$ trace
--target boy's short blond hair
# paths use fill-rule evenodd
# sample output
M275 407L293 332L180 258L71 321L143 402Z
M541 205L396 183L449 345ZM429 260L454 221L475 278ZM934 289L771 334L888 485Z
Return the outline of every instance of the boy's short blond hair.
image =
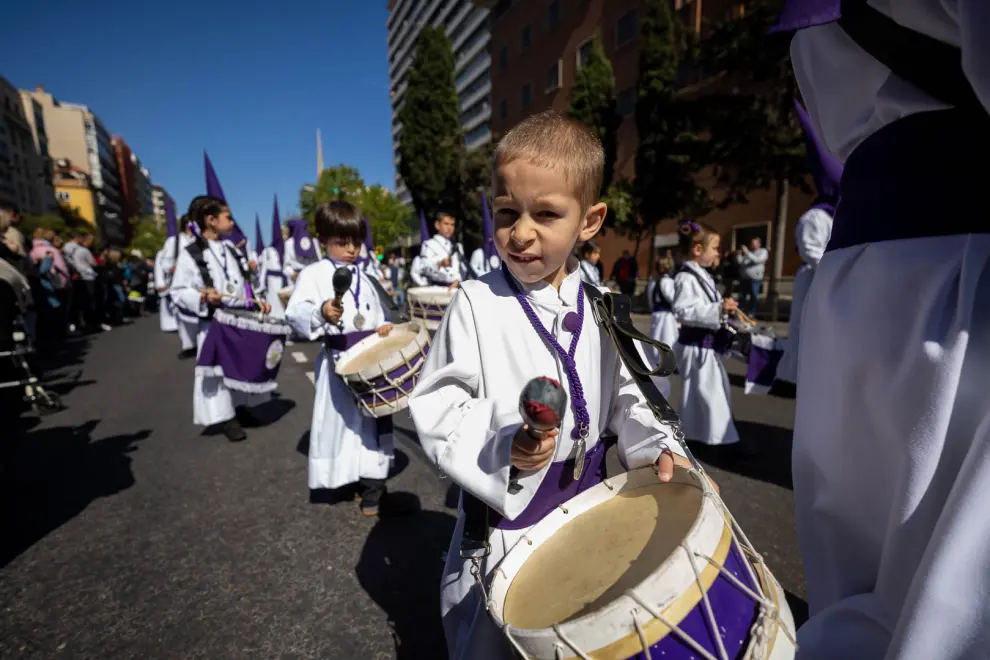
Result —
M536 166L562 173L573 187L575 195L585 210L599 199L602 184L605 155L601 142L585 125L551 110L529 116L508 132L499 142L494 153L494 170L518 159L524 159Z

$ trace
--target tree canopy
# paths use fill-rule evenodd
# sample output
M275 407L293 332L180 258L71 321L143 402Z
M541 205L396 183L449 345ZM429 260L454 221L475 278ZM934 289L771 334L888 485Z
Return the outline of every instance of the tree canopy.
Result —
M605 153L605 166L601 194L606 194L613 181L617 149L617 132L621 119L618 113L615 92L616 83L611 61L606 54L600 38L597 34L592 42L587 58L577 73L572 89L569 116L585 124L602 143Z

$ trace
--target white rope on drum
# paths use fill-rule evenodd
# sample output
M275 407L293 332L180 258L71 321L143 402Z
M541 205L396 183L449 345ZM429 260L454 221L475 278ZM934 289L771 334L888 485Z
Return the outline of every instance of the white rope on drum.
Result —
M642 647L642 651L645 657L645 660L652 660L651 654L648 641L646 637L645 632L638 620L637 621L635 610L631 610L630 615L632 616L634 625Z
M717 645L720 656L724 660L730 660L726 652L718 624L715 618L714 611L711 605L707 590L703 586L700 572L695 561L694 552L683 545L681 547L685 550L699 589L701 592L705 612L710 624L713 635Z
M553 629L557 636L562 641L575 653L577 653L581 660L595 660L581 650L577 645L561 632L559 625L554 625ZM558 653L560 650L558 644Z
M669 630L673 632L686 644L695 652L699 654L704 660L720 660L712 655L695 640L686 633L678 626L664 616L659 610L648 603L637 593L631 589L624 592L631 598L644 608L648 613L666 626Z

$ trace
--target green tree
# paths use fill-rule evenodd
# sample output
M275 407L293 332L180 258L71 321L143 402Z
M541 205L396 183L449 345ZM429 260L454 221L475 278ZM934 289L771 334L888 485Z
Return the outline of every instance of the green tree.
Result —
M605 166L601 194L605 194L611 185L614 174L617 146L617 132L621 119L618 113L615 95L615 79L611 61L607 56L599 36L595 35L587 58L577 74L572 90L569 116L585 124L601 140L605 153Z
M302 216L307 219L312 232L316 208L323 203L335 200L345 200L356 204L357 197L365 187L364 181L357 169L343 164L326 168L322 173L316 185L310 184L305 185L300 189L299 206Z
M35 231L40 228L53 230L57 234L64 239L68 238L71 232L72 228L61 215L43 215L39 216L31 215L24 215L18 228L26 237L30 239Z
M466 162L460 125L460 112L454 77L455 61L450 41L443 28L424 27L417 37L415 54L408 71L408 84L398 112L398 118L402 126L399 148L399 173L410 192L415 207L423 211L430 217L443 208L455 210L462 204L463 192L461 187Z
M788 40L766 37L780 9L780 0L757 0L747 4L745 17L725 21L716 26L701 45L701 63L709 74L722 76L726 82L719 86L724 91L704 96L700 116L704 117L709 132L708 155L718 179L727 191L719 206L747 202L750 191L775 189L776 212L772 221L773 258L769 291L772 320L778 317L779 286L786 241L788 194L791 185L810 192L807 182L807 158L801 133L792 106L796 88L790 63Z
M163 225L159 227L157 219L151 216L140 218L133 218L129 220L131 224L131 249L140 249L144 257L152 259L165 243L167 228Z
M391 192L379 185L375 184L362 190L357 196L355 203L371 224L372 234L374 244L386 247L395 246L399 239L413 231L414 221L418 223L411 208L393 196Z

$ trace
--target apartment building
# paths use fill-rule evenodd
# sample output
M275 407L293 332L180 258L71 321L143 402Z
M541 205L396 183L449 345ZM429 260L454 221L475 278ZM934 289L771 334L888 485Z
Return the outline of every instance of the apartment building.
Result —
M174 201L171 196L163 186L156 184L152 184L152 213L156 219L159 228L164 225L166 221L166 205L170 202L174 205Z
M49 214L57 211L51 180L51 163L48 155L44 124L38 118L39 107L23 101L17 89L0 76L0 202L12 204L19 208L22 213L37 215Z
M462 127L466 146L475 150L491 141L491 86L489 45L490 33L488 10L474 5L470 0L390 0L388 4L388 50L394 163L398 165L402 127L397 115L407 86L407 74L415 52L415 41L422 26L443 26L452 43L455 56L455 82L460 105ZM395 194L403 202L412 203L410 194L396 171L395 178Z

